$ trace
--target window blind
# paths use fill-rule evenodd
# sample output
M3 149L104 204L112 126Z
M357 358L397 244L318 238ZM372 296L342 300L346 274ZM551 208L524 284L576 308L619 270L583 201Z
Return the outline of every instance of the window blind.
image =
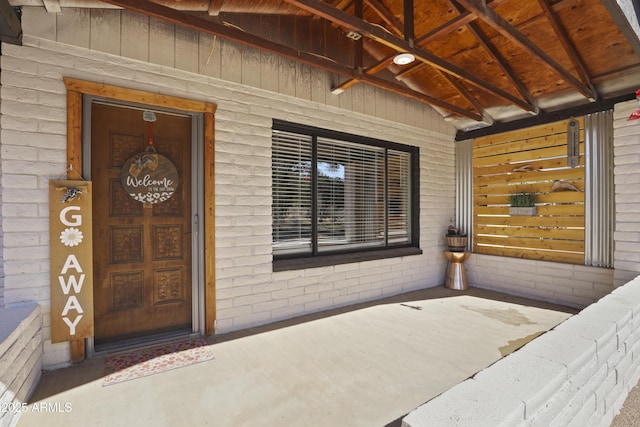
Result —
M304 253L310 253L312 249L311 184L312 162L312 137L283 131L273 130L272 145L273 217L273 254Z
M318 252L325 252L341 248L375 246L385 245L384 226L384 149L318 137L317 188L318 214L317 218L318 240Z

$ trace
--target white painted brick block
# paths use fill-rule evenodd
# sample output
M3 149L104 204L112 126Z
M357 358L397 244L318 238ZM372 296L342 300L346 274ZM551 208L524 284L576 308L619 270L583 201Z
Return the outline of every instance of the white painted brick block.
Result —
M43 365L49 369L53 369L62 367L69 366L70 362L69 358L70 352L70 347L68 342L52 344L50 340L45 340L43 344L44 348Z
M605 397L604 395L604 401L605 415L604 420L609 419L609 426L614 415L618 412L624 401L624 398L628 395L628 391L623 381L618 381L613 387Z
M609 343L613 343L615 349L617 346L617 341L615 337L616 331L616 324L610 321L600 322L590 322L586 321L586 317L581 313L570 318L566 321L556 327L555 330L569 334L571 334L588 339L594 340L597 345L597 350Z
M633 386L634 387L636 383L629 383L630 379L633 373L633 352L627 352L617 365L609 367L616 370L617 381L624 383L627 394Z
M542 427L553 426L565 426L570 419L574 418L579 410L590 401L593 399L593 410L595 410L595 387L589 387L588 382L593 376L596 370L596 360L592 359L580 370L572 374L568 380L563 385L543 406L530 420L532 426L538 426Z
M516 426L524 421L524 404L506 391L493 388L488 390L485 385L471 379L461 383L438 396L426 404L413 411L402 420L402 427L431 427L436 426L440 427L457 426L473 427L502 426Z
M594 393L579 409L574 417L570 419L564 419L561 417L559 417L556 423L554 420L553 427L560 427L564 426L569 427L583 427L598 424L591 424L591 420L593 416L596 411L596 397Z
M489 389L501 390L505 393L525 403L525 418L531 418L562 385L567 377L567 370L565 366L525 352L515 352L474 376L475 380L480 384L484 384Z
M596 360L596 343L593 339L588 339L572 334L556 330L552 330L524 346L521 351L532 354L562 365L567 368L567 378L570 379L577 372L588 366L588 362Z
M618 329L617 336L617 340L618 350L626 352L628 342L631 337L632 333L636 330L633 326L633 321L628 323L622 327Z

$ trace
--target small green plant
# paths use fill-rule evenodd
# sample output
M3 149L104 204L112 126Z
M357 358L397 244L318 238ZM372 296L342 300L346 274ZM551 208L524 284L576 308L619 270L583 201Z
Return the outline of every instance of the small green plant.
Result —
M527 192L517 193L511 194L508 198L509 203L513 207L534 207L537 201L537 196L535 193Z

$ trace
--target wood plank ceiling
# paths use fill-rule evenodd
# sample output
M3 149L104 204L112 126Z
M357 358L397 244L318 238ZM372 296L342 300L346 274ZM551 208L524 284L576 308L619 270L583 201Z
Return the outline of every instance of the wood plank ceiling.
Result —
M620 18L611 13L614 0L275 0L107 0L108 3L232 40L306 63L336 74L338 83L331 89L335 96L357 84L369 84L430 104L461 131L493 125L631 94L640 86L640 43L632 31L619 28ZM397 53L413 53L415 62L398 66L393 60Z

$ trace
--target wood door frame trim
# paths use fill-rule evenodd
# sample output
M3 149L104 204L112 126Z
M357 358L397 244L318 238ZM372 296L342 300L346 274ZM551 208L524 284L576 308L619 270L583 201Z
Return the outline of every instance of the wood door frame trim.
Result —
M211 103L104 84L65 77L63 78L67 91L67 157L68 179L75 179L83 169L82 158L82 98L84 94L109 98L116 100L203 114L204 118L204 189L204 256L205 282L204 286L205 320L205 335L215 334L216 299L215 294L215 176L214 160L215 124L214 117L217 106ZM71 343L71 359L74 363L85 359L84 340Z

